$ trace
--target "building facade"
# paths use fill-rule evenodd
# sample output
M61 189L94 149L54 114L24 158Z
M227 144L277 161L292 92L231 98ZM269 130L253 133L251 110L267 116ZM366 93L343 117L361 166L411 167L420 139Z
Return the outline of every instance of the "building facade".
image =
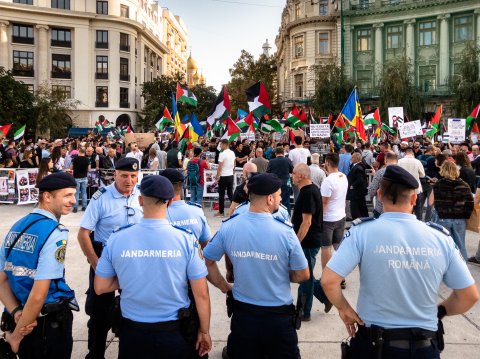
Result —
M64 93L65 97L77 100L79 104L73 114L72 119L76 127L92 127L101 115L116 125L129 124L135 125L137 116L142 109L141 84L165 73L169 50L163 42L164 30L162 19L162 10L159 5L145 0L90 0L86 1L64 0L0 0L0 67L12 70L15 78L27 84L32 91L43 85Z
M186 26L182 19L178 15L174 15L169 9L164 8L162 12L164 29L163 30L163 41L170 51L167 57L166 66L166 75L173 76L176 72L187 76L187 60L188 56L187 52L188 42L188 31Z

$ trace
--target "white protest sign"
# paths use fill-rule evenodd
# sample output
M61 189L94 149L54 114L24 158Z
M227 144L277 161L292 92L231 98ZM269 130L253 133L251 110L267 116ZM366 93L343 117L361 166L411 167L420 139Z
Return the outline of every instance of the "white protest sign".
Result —
M399 128L400 136L402 138L407 138L412 137L423 134L422 127L420 120L415 121L405 122L402 127Z
M464 141L465 141L466 121L465 119L452 118L448 118L448 131L450 138L450 142L453 143L460 143Z
M401 128L404 124L404 111L403 107L389 107L388 109L389 127L394 128Z
M328 124L310 124L310 138L329 138L330 136L330 125Z
M247 139L251 141L255 141L255 133L249 130L245 133L241 133L240 136L241 140Z
M284 134L280 132L275 132L274 135L274 141L277 142L281 141L282 139Z

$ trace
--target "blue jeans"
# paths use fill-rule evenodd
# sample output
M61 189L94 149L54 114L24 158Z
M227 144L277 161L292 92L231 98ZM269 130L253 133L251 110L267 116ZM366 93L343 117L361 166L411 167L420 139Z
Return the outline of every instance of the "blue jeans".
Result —
M324 303L328 300L321 286L320 280L316 280L314 276L314 269L316 261L316 256L320 248L302 248L307 261L310 272L310 276L309 280L300 284L298 290L298 296L305 294L306 296L306 300L303 313L304 317L309 317L311 314L311 310L313 302L313 296L315 296L320 302Z
M468 257L465 245L466 223L466 219L438 219L437 223L441 225L446 228L449 232L464 259L465 261Z
M76 189L75 198L76 202L74 206L75 209L77 209L79 204L79 196L81 191L82 208L86 208L87 206L87 178L75 178L76 184Z
M196 184L198 185L194 185L190 186L190 201L197 204L202 205L203 197L204 186L200 184Z

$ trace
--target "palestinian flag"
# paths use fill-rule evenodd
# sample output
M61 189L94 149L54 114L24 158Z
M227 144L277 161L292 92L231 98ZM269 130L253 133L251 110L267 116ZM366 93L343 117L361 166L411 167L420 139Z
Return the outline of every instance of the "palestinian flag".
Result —
M127 133L134 133L133 129L129 126L128 125L126 132Z
M207 124L207 127L206 136L209 140L214 137L214 134L212 128L210 124Z
M222 121L230 116L231 112L231 105L226 86L225 85L216 100L210 113L211 114L207 117L207 121L211 126L218 120Z
M112 127L110 121L109 122L106 118L102 123L103 124L101 124L104 129L107 128L108 128Z
M24 125L14 133L14 139L15 141L23 137L25 133L26 125Z
M258 125L253 113L251 111L243 120L247 125L249 130L255 133L258 127Z
M278 119L271 119L264 122L272 128L272 131L270 132L275 132L284 133L283 127L279 121Z
M177 82L176 100L178 104L178 102L182 103L186 103L194 107L197 107L198 102L196 97L190 89L185 85L181 85Z
M374 125L378 125L381 123L379 110L378 106L376 109L367 113L364 117L364 124L365 126Z
M218 131L224 128L224 124L223 123L219 121L220 122L216 122L212 127L213 131ZM211 125L209 124L208 124L209 126Z
M302 127L308 125L308 121L307 116L305 111L302 106L302 108L299 112L299 119L301 122L299 123L299 127Z
M289 144L292 145L296 142L294 142L295 135L293 131L291 130L289 130Z
M320 122L316 120L315 119L311 113L311 112L309 113L310 117L310 124L317 124Z
M328 124L330 125L332 120L333 120L334 117L332 113L330 113L328 118L327 120L327 124Z
M12 124L10 124L8 125L0 126L0 132L4 133L3 134L3 137L6 137L12 126Z
M155 126L159 131L163 130L163 128L171 126L174 124L173 120L169 111L167 107L165 106L163 113L163 115L155 125Z
M433 137L438 131L440 123L440 121L443 109L443 105L440 105L440 106L437 110L431 121L431 128L427 130L425 134L429 137Z
M249 111L254 113L253 114L259 118L266 114L271 114L271 107L270 102L267 91L265 87L261 81L260 81L245 90L249 107Z
M259 130L264 133L269 133L274 132L274 131L271 125L270 125L265 122L261 122L260 125Z
M380 139L381 133L381 129L382 128L378 127L377 128L373 135L371 139L371 142L374 144L378 144L378 143Z
M288 123L290 127L295 128L300 127L301 122L300 117L300 112L296 106L294 103L290 112L286 118Z
M99 121L96 121L95 126L95 130L96 128L97 132L101 132L103 129L103 128Z
M236 124L229 116L227 119L227 124L224 135L223 134L222 139L228 139L229 142L235 141L239 136L241 132L240 128L239 128Z
M395 129L393 129L386 124L384 123L382 123L381 128L382 131L391 132L389 133L394 134L396 133Z
M467 130L471 128L472 125L475 124L476 120L478 117L480 110L480 102L466 119L466 126Z
M347 126L343 117L340 113L334 123L334 126L337 131L338 132L342 132L346 130L347 128Z

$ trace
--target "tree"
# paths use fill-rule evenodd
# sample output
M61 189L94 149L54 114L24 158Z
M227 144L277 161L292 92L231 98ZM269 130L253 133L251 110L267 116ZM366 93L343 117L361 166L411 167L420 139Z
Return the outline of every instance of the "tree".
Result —
M324 115L324 116L333 113L339 113L342 109L356 83L346 77L344 68L332 61L324 64L316 65L314 69L315 73L315 93L312 101L312 105L317 114Z
M450 82L450 88L454 95L455 100L454 105L454 109L456 116L461 117L467 116L480 101L480 71L479 67L480 51L480 47L472 43L468 43L463 51L462 51L458 65L458 73L451 77Z
M386 62L383 67L381 77L379 82L380 108L382 112L382 117L387 117L388 107L403 107L405 114L409 116L410 120L422 119L423 115L424 105L423 99L414 83L413 67L410 61L405 57L399 57Z
M217 96L216 92L213 86L208 86L200 84L190 88L195 95L198 101L198 104L196 108L185 104L181 104L182 108L188 109L196 114L199 121L206 119L210 113L212 107L216 100Z
M231 80L227 85L231 99L232 111L235 114L239 107L244 110L248 110L248 105L245 90L258 81L262 81L268 93L272 109L272 113L280 113L280 108L276 95L276 84L277 70L275 58L272 56L261 55L257 61L251 54L243 49L240 56L233 66L229 71L231 76Z

